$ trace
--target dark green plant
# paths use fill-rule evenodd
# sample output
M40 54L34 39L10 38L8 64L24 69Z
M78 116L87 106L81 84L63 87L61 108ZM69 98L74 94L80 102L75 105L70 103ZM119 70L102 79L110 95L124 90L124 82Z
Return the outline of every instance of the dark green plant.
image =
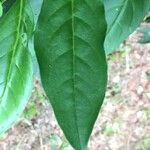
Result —
M75 0L17 0L15 1L8 0L0 2L0 14L3 15L0 19L0 134L6 131L14 123L17 118L23 111L27 103L32 90L33 76L33 66L31 52L34 54L30 47L31 43L34 44L36 56L38 61L42 83L46 93L51 103L58 122L70 144L77 150L86 150L88 141L101 106L103 102L105 94L107 82L107 66L105 54L109 53L119 46L119 44L133 32L147 13L150 7L150 0ZM4 11L2 11L1 3L3 5Z

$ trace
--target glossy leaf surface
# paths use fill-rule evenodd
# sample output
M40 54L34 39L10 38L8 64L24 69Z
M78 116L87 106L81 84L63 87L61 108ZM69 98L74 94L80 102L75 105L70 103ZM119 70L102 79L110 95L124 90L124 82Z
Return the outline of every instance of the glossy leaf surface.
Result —
M73 147L77 150L85 150L87 146L87 143L104 98L107 78L107 68L103 46L106 28L106 23L104 17L104 10L102 2L98 0L44 0L40 16L39 17L38 24L35 36L35 47L40 69L42 82L47 95L49 98L54 110L57 120L65 135Z
M150 0L102 0L104 1L106 16L106 18L108 26L107 35L105 41L105 49L106 53L110 53L116 49L117 48L118 48L121 43L124 40L137 28L146 15L150 9Z
M0 21L0 134L7 130L16 120L19 115L21 114L25 107L32 89L32 73L33 75L31 56L28 49L28 41L30 36L31 36L33 29L33 23L31 9L30 9L28 0L17 0L15 4L12 7L7 14L2 17Z

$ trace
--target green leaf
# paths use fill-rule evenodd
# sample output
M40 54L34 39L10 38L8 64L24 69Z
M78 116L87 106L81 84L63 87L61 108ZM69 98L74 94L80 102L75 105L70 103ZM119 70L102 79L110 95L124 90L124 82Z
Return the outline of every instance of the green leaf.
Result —
M118 48L121 43L124 40L137 28L148 12L150 8L150 0L108 0L102 0L104 1L105 9L107 24L108 24L107 35L105 41L105 49L106 53L110 53L114 51L117 47Z
M38 113L38 109L35 103L33 102L29 103L28 102L28 106L25 110L24 113L24 117L28 119L29 120L33 119Z
M0 17L1 17L3 13L3 9L1 1L0 3Z
M4 0L3 3L3 10L4 14L7 13L16 1L17 0Z
M140 39L139 42L145 44L146 43L150 43L150 27L145 27L141 28L137 31L143 34Z
M33 11L34 17L34 21L36 25L38 18L38 17L40 13L41 8L43 0L30 0L31 7Z
M107 68L103 46L106 29L106 25L103 5L101 1L97 0L48 0L44 0L38 22L35 38L35 48L39 64L42 81L45 90L53 107L57 119L66 137L76 150L85 150L87 146L87 143L104 98L107 78Z
M0 134L1 134L11 127L12 124L16 121L17 117L21 114L25 107L32 89L32 76L33 72L32 65L31 56L28 49L28 41L30 37L33 30L33 26L31 9L30 9L28 0L17 0L16 2L10 10L0 21Z

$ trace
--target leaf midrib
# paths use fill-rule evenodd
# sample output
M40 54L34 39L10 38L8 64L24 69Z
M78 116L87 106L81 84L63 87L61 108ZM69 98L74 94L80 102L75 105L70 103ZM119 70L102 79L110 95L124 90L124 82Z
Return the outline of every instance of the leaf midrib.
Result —
M12 54L9 67L8 71L6 77L7 75L6 80L2 94L0 98L1 100L4 95L6 90L6 88L10 79L12 67L14 62L14 59L17 48L19 41L21 26L22 17L23 9L23 0L20 0L19 14L18 21L17 29L16 32L17 30L16 34L16 38L14 42L12 50Z
M71 9L72 11L71 16L72 30L72 68L73 66L72 71L73 69L72 75L73 79L72 77L73 87L73 97L74 101L75 115L74 113L75 117L75 121L77 133L79 143L80 143L79 147L81 148L79 149L82 149L81 146L80 136L78 126L78 122L77 111L77 107L75 93L75 81L76 83L75 76L75 62L76 64L75 59L75 54L76 56L75 51L75 31L74 26L75 22L74 9L74 0L71 0Z

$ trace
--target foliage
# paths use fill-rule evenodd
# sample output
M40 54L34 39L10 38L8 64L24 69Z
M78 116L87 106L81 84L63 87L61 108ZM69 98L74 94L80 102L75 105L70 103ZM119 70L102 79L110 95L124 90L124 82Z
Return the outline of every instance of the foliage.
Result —
M147 13L150 7L150 0L139 1L133 0L61 0L52 1L54 0L16 0L11 1L9 0L5 2L1 0L0 7L0 16L4 12L3 16L0 19L0 69L0 133L5 132L15 121L25 108L27 102L32 89L33 67L30 44L35 46L35 51L39 66L42 83L45 91L52 105L58 122L70 144L77 150L86 150L88 141L100 109L104 99L107 81L107 66L105 54L109 53L119 46L120 43L132 33L142 20ZM36 111L36 109L33 104L27 113L27 117L32 118ZM111 128L107 128L107 134L112 134Z
M145 43L150 43L150 27L144 27L140 29L137 31L141 33L144 35L142 35L140 40L139 41L139 42L144 44Z
M4 132L7 129L12 125L16 119L22 112L24 109L27 102L32 89L32 75L33 73L31 56L28 50L28 42L31 36L33 28L33 20L31 10L29 6L29 3L25 1L21 1L16 3L15 4L9 12L1 19L0 26L1 30L0 31L0 69L1 67L0 74L0 133Z
M3 12L2 2L0 2L0 18L2 16Z
M44 1L41 12L39 18L36 32L35 37L35 48L40 68L42 82L45 90L49 98L54 109L55 114L59 124L63 130L67 138L73 146L77 149L86 149L87 142L96 118L103 101L106 86L107 76L106 62L104 52L103 45L105 34L106 24L104 18L104 12L102 3L94 1L91 6L83 1L79 1L79 5L69 1L60 1L58 4L54 1ZM75 11L78 8L80 11L74 15ZM69 8L72 3L72 9ZM49 13L49 17L45 14ZM98 14L102 17L100 19ZM86 17L83 16L87 13ZM77 5L76 7L73 5ZM67 129L71 128L71 130Z
M25 109L24 113L24 117L30 120L34 118L38 113L37 106L36 107L35 103L31 102L33 103L29 103L27 108Z
M104 0L104 2L106 13L106 18L108 26L107 30L107 34L105 40L105 50L107 54L111 53L113 51L117 48L119 47L120 43L124 41L139 25L150 8L150 2L149 0L139 1L137 3L137 0ZM114 39L114 34L117 38Z

